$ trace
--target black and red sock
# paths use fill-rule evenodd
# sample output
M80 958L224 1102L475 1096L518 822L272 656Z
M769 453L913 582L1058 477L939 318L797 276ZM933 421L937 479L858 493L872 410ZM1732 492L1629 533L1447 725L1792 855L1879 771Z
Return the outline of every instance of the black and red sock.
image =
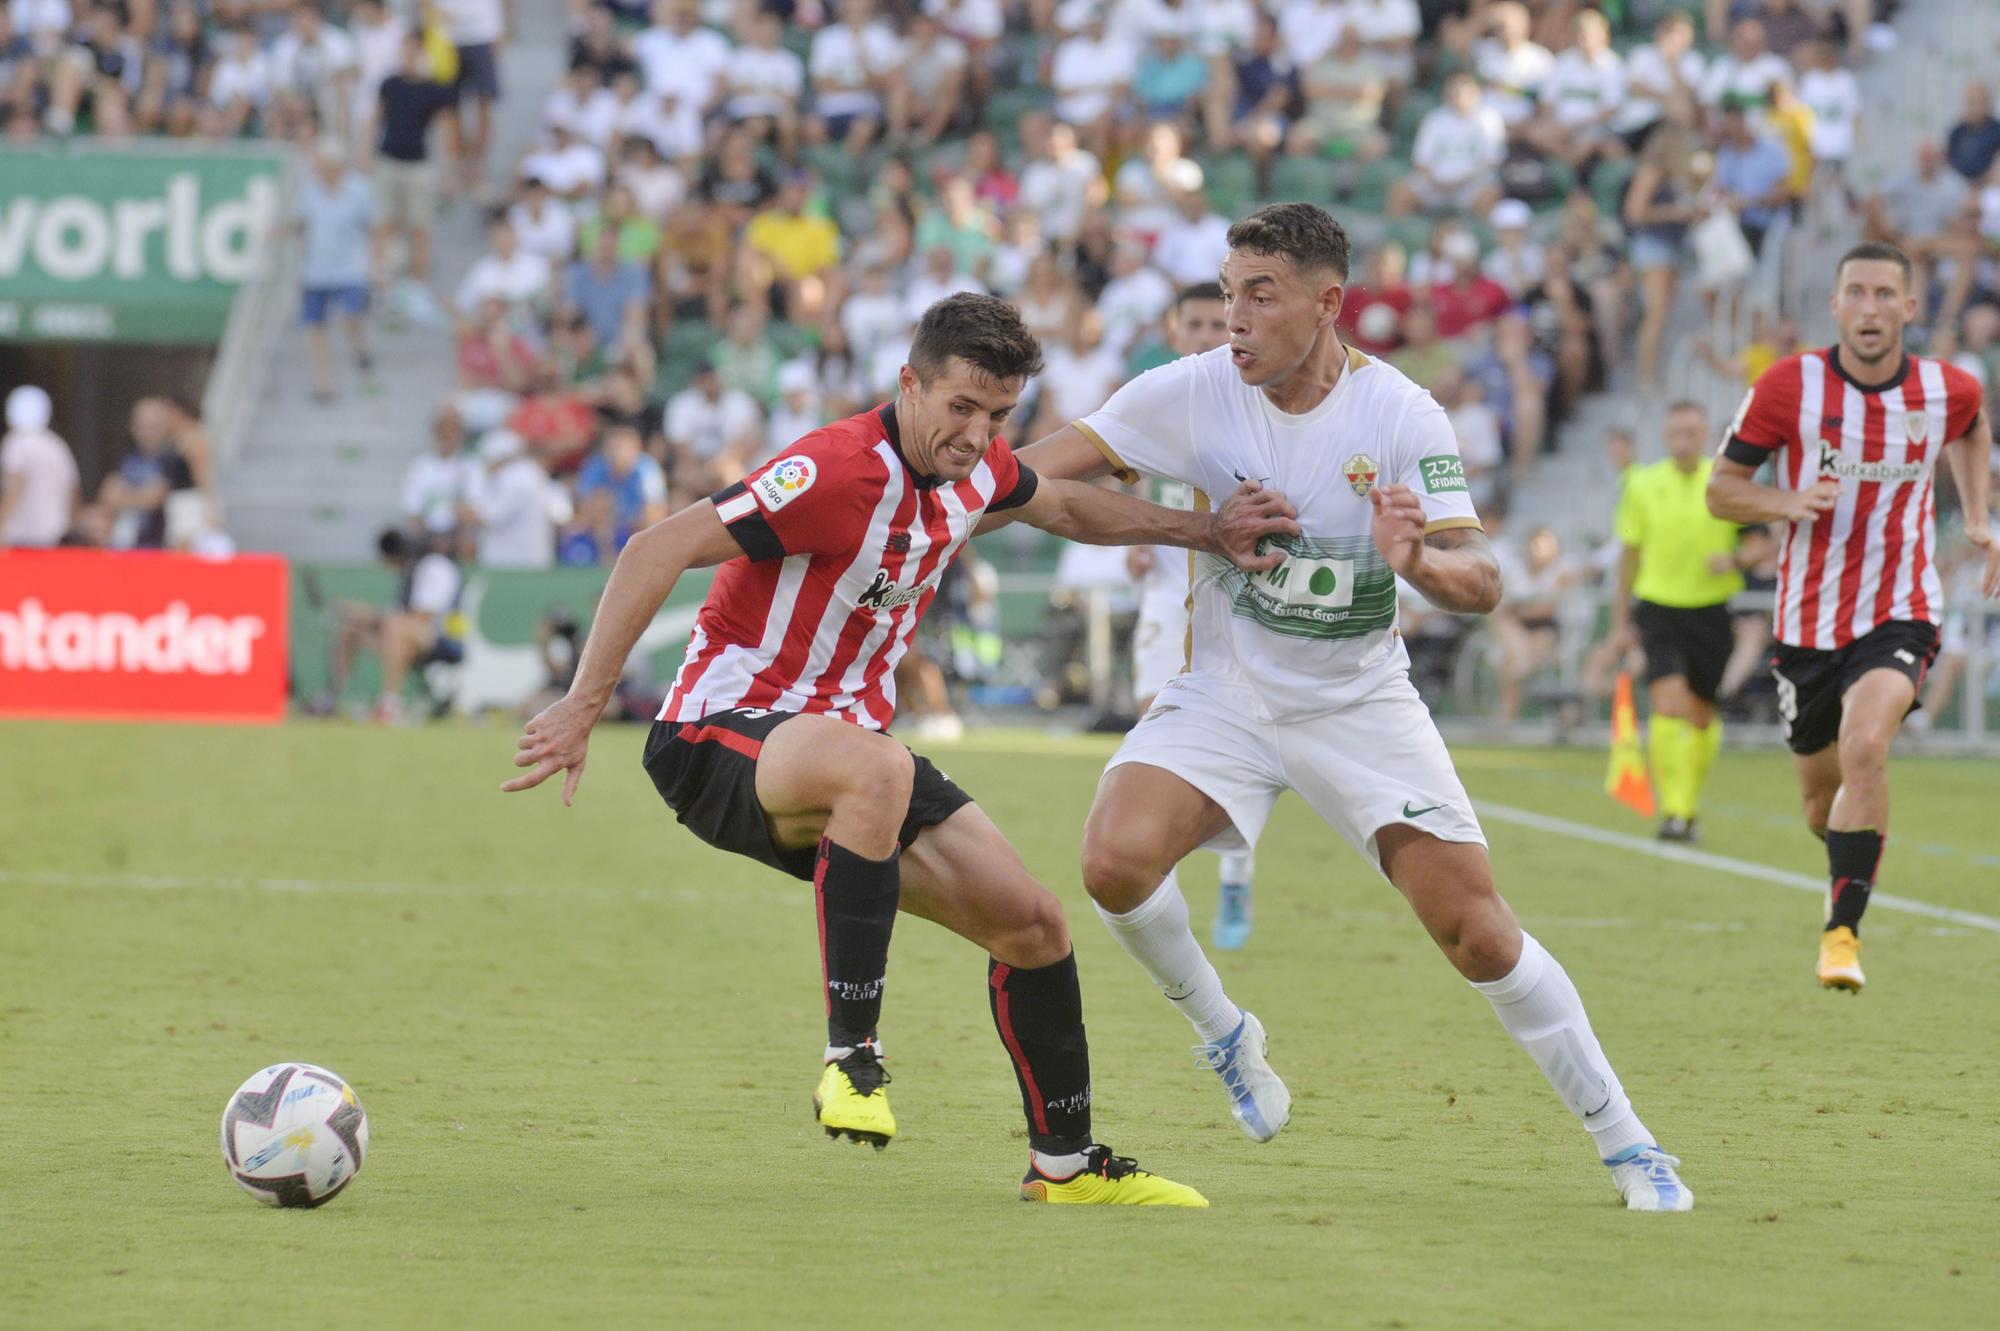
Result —
M898 907L900 887L899 851L884 860L870 860L822 837L814 875L829 1042L831 1047L853 1047L876 1038L892 930Z
M1830 881L1830 907L1825 927L1828 931L1843 925L1857 932L1875 882L1886 838L1874 829L1848 830L1829 829L1825 835Z
M1030 969L1015 968L993 959L989 963L989 998L995 1024L1012 1063L1021 1092L1032 1149L1056 1156L1086 1150L1091 1144L1089 1057L1076 964L1073 953L1053 965Z

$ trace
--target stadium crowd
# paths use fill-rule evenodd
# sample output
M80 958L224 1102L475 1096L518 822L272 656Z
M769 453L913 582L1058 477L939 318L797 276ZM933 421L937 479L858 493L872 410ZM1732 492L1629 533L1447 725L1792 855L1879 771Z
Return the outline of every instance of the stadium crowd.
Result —
M1550 532L1507 529L1508 494L1542 462L1562 418L1614 379L1662 402L1663 339L1681 281L1728 303L1814 205L1851 206L1922 265L1924 342L1992 383L2000 350L2000 121L1978 83L1946 136L1916 143L1906 175L1864 195L1849 166L1864 117L1853 67L1884 40L1894 0L1061 0L737 0L568 0L568 71L540 109L538 141L518 161L486 161L512 7L497 0L10 0L0 7L0 86L8 135L280 136L314 158L296 204L318 394L333 399L329 323L341 320L363 365L372 310L431 324L454 341L457 384L435 407L428 448L409 468L400 520L425 545L486 568L607 564L634 530L737 477L814 426L889 397L918 313L954 290L988 290L1015 301L1048 350L1016 434L1026 440L1090 411L1129 378L1166 359L1163 319L1180 288L1214 278L1229 221L1263 199L1306 198L1333 206L1360 242L1340 324L1345 340L1396 365L1436 395L1453 420L1472 492L1520 573L1500 640L1505 714L1552 651L1542 607L1611 566L1603 552L1567 558ZM434 286L429 239L439 208L457 198L486 210L486 248L451 291ZM1715 372L1750 378L1797 343L1797 310L1777 305L1737 344L1698 347Z

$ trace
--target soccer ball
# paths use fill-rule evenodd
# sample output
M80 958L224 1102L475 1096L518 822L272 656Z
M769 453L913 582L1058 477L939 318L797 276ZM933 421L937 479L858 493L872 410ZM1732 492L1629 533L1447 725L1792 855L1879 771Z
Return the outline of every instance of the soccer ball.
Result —
M337 1196L361 1169L368 1144L368 1120L353 1090L337 1074L309 1063L282 1063L262 1069L247 1079L228 1101L220 1125L223 1158L235 1181L260 1202L278 1207L317 1207Z

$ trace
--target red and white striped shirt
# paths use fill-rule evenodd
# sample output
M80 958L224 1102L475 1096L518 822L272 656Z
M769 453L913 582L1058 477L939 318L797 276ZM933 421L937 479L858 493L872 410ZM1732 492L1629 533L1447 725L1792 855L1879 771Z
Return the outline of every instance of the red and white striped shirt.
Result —
M984 513L1020 506L1032 497L1038 480L997 437L969 478L952 484L912 472L902 453L891 405L812 431L779 457L712 497L719 516L745 553L722 566L700 610L685 659L658 719L691 723L717 711L745 707L833 715L872 730L887 727L894 713L894 671L942 576Z
M1835 650L1890 620L1940 621L1943 592L1935 566L1934 470L1943 445L1962 437L1975 422L1983 395L1976 379L1956 367L1927 357L1906 356L1901 371L1883 385L1865 389L1847 377L1833 348L1806 352L1779 361L1758 378L1740 406L1723 454L1750 466L1772 457L1777 487L1801 491L1824 479L1838 480L1842 489L1836 507L1808 522L1789 523L1779 562L1775 635L1781 643L1812 649Z

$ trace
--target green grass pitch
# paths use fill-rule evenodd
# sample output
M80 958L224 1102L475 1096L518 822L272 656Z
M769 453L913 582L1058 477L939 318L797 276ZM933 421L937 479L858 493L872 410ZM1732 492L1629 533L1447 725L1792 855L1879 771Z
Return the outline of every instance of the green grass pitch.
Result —
M553 789L501 797L513 732L497 726L374 731L335 724L232 731L7 724L0 736L0 1326L216 1327L296 1313L361 1327L745 1326L1950 1327L1990 1324L2000 1284L2000 933L1879 908L1865 928L1870 989L1858 998L1818 991L1811 978L1819 904L1788 888L1489 820L1502 891L1575 978L1627 1089L1700 1198L1689 1216L1626 1215L1581 1131L1385 885L1290 798L1263 845L1252 946L1218 960L1235 996L1262 1015L1297 1101L1291 1128L1264 1147L1238 1136L1214 1080L1189 1059L1190 1032L1096 922L1075 877L1078 834L1108 743L999 732L935 751L1066 901L1083 970L1100 1139L1210 1196L1208 1212L1061 1210L1014 1201L1025 1150L1012 1076L987 1018L983 959L968 944L906 918L893 948L884 1028L902 1136L883 1154L824 1139L809 1109L821 1037L813 918L802 886L702 847L676 825L638 769L639 728L600 731L577 807L564 811ZM354 1082L370 1115L374 1147L358 1182L326 1209L276 1213L240 1193L217 1158L217 1121L227 1094L253 1069L284 1058L325 1063ZM2000 913L2000 783L1991 764L1899 760L1885 891L1988 915ZM1706 850L1800 873L1820 871L1782 754L1724 754L1710 790ZM1467 750L1459 759L1474 797L1634 832L1648 830L1602 796L1600 753ZM1205 933L1214 860L1197 856L1188 889Z

